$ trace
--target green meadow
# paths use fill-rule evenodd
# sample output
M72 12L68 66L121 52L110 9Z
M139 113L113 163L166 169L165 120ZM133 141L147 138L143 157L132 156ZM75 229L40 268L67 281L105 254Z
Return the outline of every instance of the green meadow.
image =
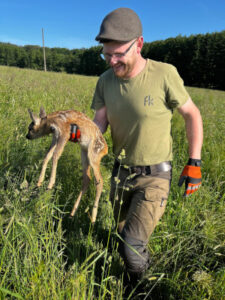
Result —
M74 109L82 111L92 118L94 114L90 106L96 83L98 78L13 68L0 66L0 130L1 134L0 153L0 299L139 299L138 291L127 289L123 275L124 265L118 253L115 226L109 201L110 173L113 163L112 146L109 129L105 135L109 148L109 155L103 158L101 168L104 180L104 188L100 201L96 224L91 226L90 217L95 194L95 184L92 182L73 219L67 218L80 189L81 176L80 150L78 144L68 143L59 161L55 189L46 191L51 165L49 164L44 185L37 191L36 186L43 159L51 141L51 137L30 141L25 138L30 119L27 109L29 108L38 113L41 105L49 113L57 110ZM189 198L183 198L184 187L179 189L177 183L182 170L188 159L187 146L183 120L177 112L174 113L172 134L174 139L173 181L166 211L149 242L149 249L151 256L151 264L145 288L142 292L142 299L225 299L225 139L225 92L221 91L187 87L192 98L201 111L204 125L204 143L202 151L202 169L203 183L199 191Z

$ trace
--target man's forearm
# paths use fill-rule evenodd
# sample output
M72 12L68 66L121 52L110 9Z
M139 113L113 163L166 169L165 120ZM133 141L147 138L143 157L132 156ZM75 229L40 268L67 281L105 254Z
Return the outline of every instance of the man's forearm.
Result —
M102 133L105 133L107 129L108 125L108 122L106 122L100 121L94 118L93 122L97 125Z
M194 114L188 114L184 117L185 119L186 133L189 146L189 156L190 158L201 159L201 152L203 140L203 130L202 119L199 110L197 109Z
M96 111L93 121L99 128L102 133L106 133L105 132L107 129L108 125L107 110L105 106L100 109Z

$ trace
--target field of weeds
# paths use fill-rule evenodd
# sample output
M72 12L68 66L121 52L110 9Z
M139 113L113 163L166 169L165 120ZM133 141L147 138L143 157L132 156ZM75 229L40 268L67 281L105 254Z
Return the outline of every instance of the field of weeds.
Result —
M123 276L123 263L117 250L115 226L109 201L109 190L110 172L113 162L112 147L109 130L105 135L109 148L109 155L103 159L101 167L104 180L104 189L101 197L96 224L92 226L89 217L95 193L94 181L90 186L74 218L70 220L68 215L80 189L81 180L80 147L72 143L67 145L59 161L55 189L46 191L49 175L49 166L45 183L39 190L35 189L43 158L50 144L50 137L28 142L25 137L30 120L27 110L29 108L38 113L40 106L44 107L47 113L65 109L75 109L86 113L89 117L93 117L90 105L98 77L90 77L16 69L0 66L0 130L1 134L0 153L0 299L139 299L137 292L127 289ZM152 262L149 271L148 281L142 291L142 299L225 299L225 126L224 110L225 92L193 88L188 88L190 95L201 111L204 124L204 143L202 153L202 166L203 184L199 191L189 198L183 199L183 189L178 188L177 184L179 176L188 158L183 119L175 112L173 120L174 154L172 187L166 212L148 244Z

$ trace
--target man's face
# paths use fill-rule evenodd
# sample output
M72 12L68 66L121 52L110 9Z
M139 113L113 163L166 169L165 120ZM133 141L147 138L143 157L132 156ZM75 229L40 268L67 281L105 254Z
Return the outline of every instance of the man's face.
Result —
M116 76L125 79L132 77L132 73L135 67L135 65L137 61L137 51L136 53L137 46L137 42L138 41L134 40L127 43L112 42L106 43L103 44L103 51L106 61L112 68Z

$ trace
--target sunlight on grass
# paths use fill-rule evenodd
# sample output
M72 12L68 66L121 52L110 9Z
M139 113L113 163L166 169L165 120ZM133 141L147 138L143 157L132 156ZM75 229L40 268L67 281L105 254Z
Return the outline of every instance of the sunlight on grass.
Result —
M57 110L68 109L75 109L86 113L90 118L94 117L90 105L98 77L91 77L25 70L0 66L0 127L1 133L0 158L0 299L124 299L124 292L128 293L123 276L124 264L117 251L118 245L109 197L110 172L113 164L112 147L109 130L105 136L110 150L108 156L104 158L101 167L104 180L104 188L100 201L96 224L91 226L89 215L92 208L95 192L95 185L93 181L83 199L76 215L72 220L67 217L80 189L81 180L80 149L76 144L68 144L59 162L55 189L46 191L50 167L47 171L45 184L39 190L35 189L42 161L50 143L50 138L28 142L25 137L29 121L28 108L38 112L41 105L45 107L47 113ZM151 266L149 272L149 281L145 291L151 299L223 299L225 292L224 248L225 232L225 141L224 137L225 127L224 109L225 92L193 88L188 88L190 95L201 111L204 124L204 142L202 154L202 166L203 184L200 190L190 198L182 198L183 189L178 188L177 183L181 172L188 159L186 138L182 118L175 112L173 122L174 154L173 171L173 181L166 211L150 240Z

